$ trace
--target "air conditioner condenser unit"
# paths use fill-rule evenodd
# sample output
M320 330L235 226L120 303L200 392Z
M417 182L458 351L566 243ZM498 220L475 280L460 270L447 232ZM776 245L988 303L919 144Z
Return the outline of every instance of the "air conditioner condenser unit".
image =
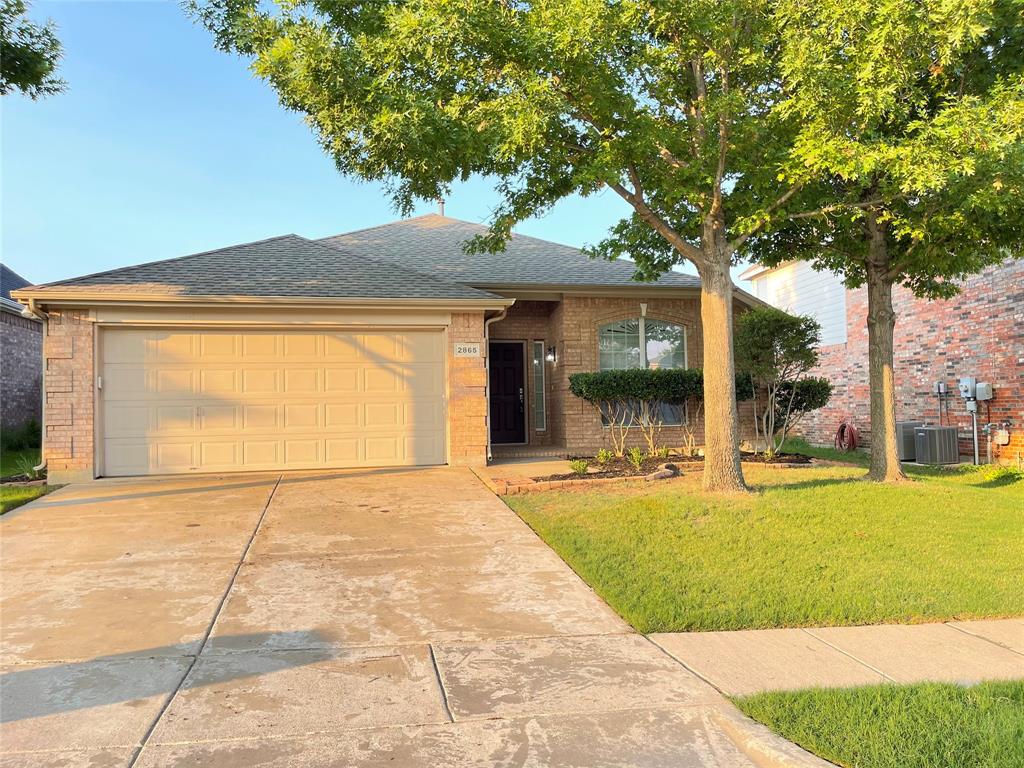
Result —
M914 431L915 438L916 462L926 464L954 464L959 463L959 454L957 428L942 426L916 427Z
M915 429L924 425L924 421L896 421L896 437L898 457L900 461L916 461L916 446Z

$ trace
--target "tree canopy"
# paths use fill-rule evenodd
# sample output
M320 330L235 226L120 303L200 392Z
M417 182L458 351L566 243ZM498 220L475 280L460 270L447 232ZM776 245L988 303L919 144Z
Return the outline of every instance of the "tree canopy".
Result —
M807 189L825 202L821 206L786 216L787 221L756 242L755 255L769 266L797 257L842 274L851 288L866 284L872 256L872 227L883 240L887 257L879 276L927 298L950 297L957 289L955 281L1014 254L1024 242L1024 4L1021 0L971 0L964 2L901 0L881 4L834 0L811 3L779 0L783 46L782 69L788 96L780 110L797 117L802 125L785 173L808 181Z
M51 21L40 25L27 18L27 4L22 0L0 0L0 95L6 95L16 90L33 99L63 91L66 84L55 74L62 49Z

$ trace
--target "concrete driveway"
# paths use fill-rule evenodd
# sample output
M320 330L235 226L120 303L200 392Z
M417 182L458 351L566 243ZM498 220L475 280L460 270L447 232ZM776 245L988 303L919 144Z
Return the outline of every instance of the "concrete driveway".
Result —
M717 692L619 619L590 589L468 470L447 469L218 476L98 482L64 489L0 519L0 745L2 766L464 766L714 766L825 765L739 715Z

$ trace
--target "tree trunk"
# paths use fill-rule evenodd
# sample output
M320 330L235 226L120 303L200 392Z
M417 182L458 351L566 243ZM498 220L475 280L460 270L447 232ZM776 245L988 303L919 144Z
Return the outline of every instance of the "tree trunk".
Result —
M892 302L893 281L886 275L889 259L884 229L874 218L869 218L870 250L867 266L868 310L867 322L868 334L871 446L869 479L881 482L899 482L906 479L898 458L896 437L895 388L893 367L894 363L894 337L895 315Z
M729 258L717 255L706 260L699 270L702 282L701 295L701 315L703 334L705 455L703 485L705 490L719 492L738 492L746 490L739 457L738 413L736 401L733 344L733 286L729 271Z

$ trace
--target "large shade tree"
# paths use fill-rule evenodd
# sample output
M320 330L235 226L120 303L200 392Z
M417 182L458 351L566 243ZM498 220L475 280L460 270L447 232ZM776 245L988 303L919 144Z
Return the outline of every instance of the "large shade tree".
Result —
M40 24L28 18L28 7L24 0L0 0L0 96L17 91L33 99L63 91L66 85L56 74L62 48L51 21Z
M787 172L816 185L824 204L816 210L777 212L778 222L751 246L768 265L798 256L842 275L849 287L867 286L872 479L884 481L902 480L895 439L894 326L893 287L902 284L920 298L950 297L957 292L957 280L1021 251L1024 240L1024 7L1022 0L893 0L879 4L856 0L779 0L777 6L782 37L782 68L787 99L780 109L798 118L801 128Z
M715 490L742 490L732 339L734 288L728 271L749 239L777 223L772 213L796 202L805 182L778 173L791 153L794 118L780 111L779 38L770 4L757 0L621 0L526 0L514 3L489 0L291 0L274 7L251 0L195 0L191 9L214 34L220 47L251 57L253 71L273 85L285 106L305 115L342 173L390 183L399 209L406 213L416 199L444 197L452 183L477 174L493 179L500 198L487 235L470 244L470 249L500 250L517 222L542 213L567 196L611 189L630 206L630 215L609 227L609 236L593 250L604 257L628 256L636 260L638 277L647 280L684 261L693 264L702 279L701 316L703 327L706 437L704 487Z

